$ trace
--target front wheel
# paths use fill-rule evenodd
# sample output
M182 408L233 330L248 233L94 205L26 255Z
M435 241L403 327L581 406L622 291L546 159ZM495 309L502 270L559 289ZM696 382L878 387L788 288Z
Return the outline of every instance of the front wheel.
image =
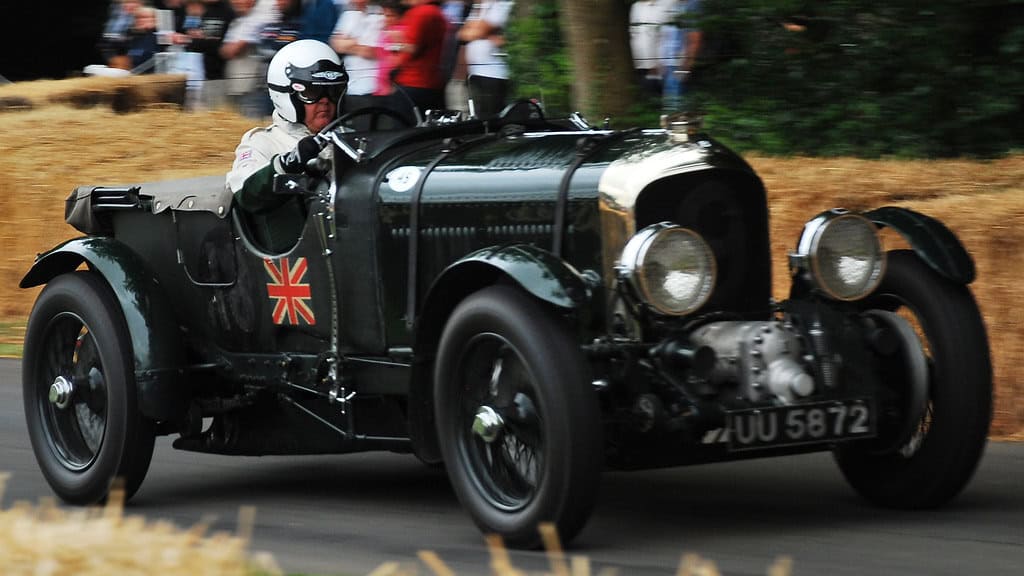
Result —
M509 546L531 548L540 545L538 525L547 522L553 523L564 542L569 540L581 530L594 505L602 469L602 439L597 401L588 384L585 362L569 331L534 300L511 287L490 287L469 297L456 308L441 337L435 373L435 401L439 440L450 480L461 503L484 532L500 534Z
M865 301L866 311L879 310L894 312L904 319L916 332L927 366L927 395L921 410L910 411L916 423L908 436L899 431L908 428L902 425L890 427L897 440L895 445L887 440L885 427L879 431L884 436L875 442L854 443L840 447L835 454L841 471L854 489L871 502L892 508L927 508L939 506L956 496L971 478L984 450L992 412L992 374L986 333L982 317L968 288L945 279L909 251L890 252L886 275L875 293ZM883 391L896 398L907 397L905 374L895 371L881 383Z
M77 272L56 277L41 293L28 320L23 357L23 397L28 430L33 450L44 476L56 494L68 503L86 505L105 500L115 479L123 478L126 498L130 498L140 486L150 464L155 438L153 423L140 413L137 406L130 340L117 301L102 278L90 272Z

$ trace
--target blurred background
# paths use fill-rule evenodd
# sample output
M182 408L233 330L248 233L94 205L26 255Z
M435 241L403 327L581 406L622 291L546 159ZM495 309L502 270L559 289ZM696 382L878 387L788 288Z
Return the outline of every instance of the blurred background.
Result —
M0 11L6 24L4 33L0 38L0 75L10 81L19 81L46 78L62 78L80 73L85 66L99 61L99 43L108 14L109 2L90 0L59 0L51 3L42 3L13 1L5 2Z
M506 99L517 96L539 99L552 112L579 110L599 121L608 116L623 124L651 124L662 111L699 110L716 133L726 133L732 145L777 154L944 157L967 156L993 157L1019 149L1024 135L1024 14L1024 2L1009 0L868 1L748 0L518 0L511 2L488 1L483 4L504 4L509 13L490 29L490 55L507 63L509 87ZM7 2L2 9L7 24L0 52L0 75L10 81L80 76L88 65L109 64L111 26L121 0L67 0L49 3ZM288 4L298 4L304 18L294 37L324 36L309 23L315 10L328 36L342 14L365 0L204 0L207 9L242 15L262 11L269 25L287 20ZM464 39L448 52L449 107L464 107L465 81L477 64L465 62ZM442 3L453 37L481 5L468 0ZM176 14L169 28L181 34L186 9L184 0L156 0L133 3ZM155 51L192 51L191 46L168 42L163 35ZM254 37L253 57L260 58L256 50L268 35ZM231 17L213 40L223 43ZM382 5L372 0L364 11L378 13ZM214 71L208 78L221 78L224 72Z

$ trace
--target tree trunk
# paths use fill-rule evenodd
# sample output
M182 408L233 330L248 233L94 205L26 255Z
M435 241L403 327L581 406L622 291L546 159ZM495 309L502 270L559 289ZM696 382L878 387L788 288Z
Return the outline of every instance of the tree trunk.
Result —
M563 27L573 69L574 105L594 123L607 116L615 117L625 115L634 102L633 70L628 27L628 4L623 0L559 0Z
M538 0L516 0L513 9L513 14L515 18L522 18L530 16L533 12L533 8L538 2Z

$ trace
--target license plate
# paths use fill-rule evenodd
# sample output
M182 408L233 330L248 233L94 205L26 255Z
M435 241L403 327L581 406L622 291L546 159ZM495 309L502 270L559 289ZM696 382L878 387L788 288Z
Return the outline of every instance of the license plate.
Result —
M873 437L876 431L875 416L871 403L866 399L834 401L732 411L726 414L729 448L733 451L837 441Z

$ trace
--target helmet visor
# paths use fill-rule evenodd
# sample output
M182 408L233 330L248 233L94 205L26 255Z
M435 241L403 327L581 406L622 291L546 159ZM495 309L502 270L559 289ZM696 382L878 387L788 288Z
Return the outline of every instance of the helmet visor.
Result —
M325 97L336 103L345 91L346 84L336 84L334 85L318 85L306 86L300 91L296 89L294 93L297 99L301 102L308 104L313 104ZM296 84L293 84L293 88L297 88Z
M293 94L300 102L308 104L315 103L325 97L334 102L339 100L347 88L348 76L343 66L327 60L321 60L306 68L289 65L285 71L289 81L289 85L283 86L272 84L268 85L272 90Z

